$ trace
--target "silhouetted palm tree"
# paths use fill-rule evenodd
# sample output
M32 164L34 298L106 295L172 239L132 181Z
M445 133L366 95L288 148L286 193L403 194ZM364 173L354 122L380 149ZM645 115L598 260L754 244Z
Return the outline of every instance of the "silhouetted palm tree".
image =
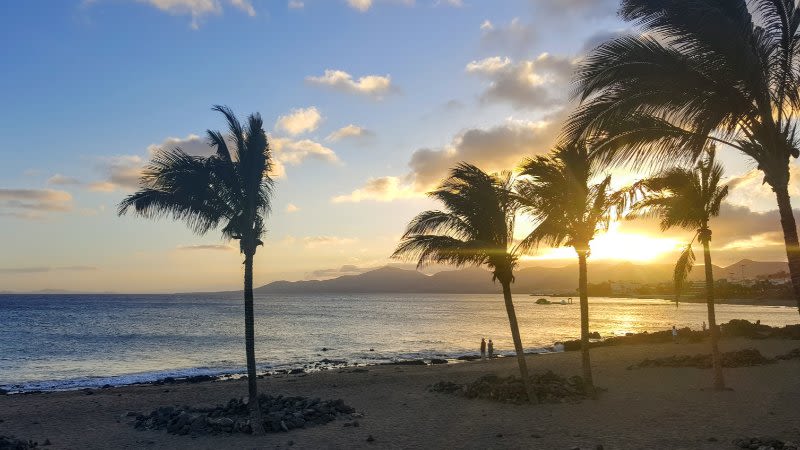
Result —
M575 144L558 147L548 155L527 159L522 163L520 176L528 176L518 180L517 187L523 211L533 217L536 227L521 243L521 248L527 250L543 244L553 247L572 246L577 253L579 266L579 280L578 287L580 299L582 364L584 381L590 392L594 393L594 389L589 350L589 315L587 277L587 259L590 253L590 243L597 232L607 228L612 214L620 200L620 194L612 191L610 187L611 177L607 176L595 184L589 184L596 176L587 150L583 145Z
M250 406L256 420L253 424L254 431L259 431L260 421L258 410L254 338L253 287L253 259L265 230L265 217L270 212L273 181L270 177L271 153L260 114L249 115L245 129L228 107L214 106L213 110L224 114L229 126L228 142L220 131L207 131L209 143L216 151L211 157L192 156L177 148L158 152L144 171L140 179L140 190L124 199L119 205L118 212L122 216L132 208L135 214L150 219L167 217L186 222L190 229L200 235L221 227L223 238L238 240L244 259L244 291L246 355ZM229 141L233 146L233 152L229 147Z
M641 33L636 36L621 37L602 44L586 57L577 72L578 96L583 103L572 116L566 128L566 141L585 139L592 141L591 147L608 162L625 162L637 165L654 158L667 165L683 160L696 160L709 141L720 142L752 158L776 196L795 296L800 313L800 245L788 191L790 159L799 157L797 126L800 98L800 9L794 0L621 0L620 17L639 25Z
M461 267L467 265L481 266L485 265L493 272L493 280L499 281L502 288L520 373L530 400L537 400L531 386L510 288L514 280L513 271L519 258L513 243L513 236L517 202L511 190L512 182L510 174L488 175L473 165L462 163L450 170L450 176L436 189L427 194L444 205L445 211L426 211L415 217L409 224L392 257L416 260L418 269L430 263L443 263Z
M719 391L725 388L719 349L719 331L716 324L714 300L714 284L710 248L712 234L709 224L710 219L719 215L721 203L728 194L728 187L720 184L723 173L722 166L715 162L715 148L711 146L702 160L691 170L683 168L674 168L668 169L650 178L637 182L632 189L635 195L641 195L640 199L633 204L629 217L659 217L662 231L675 227L697 231L681 254L675 268L674 277L677 302L684 283L694 264L695 258L692 248L692 244L696 239L703 245L704 257L707 309L710 330L714 373L714 388Z

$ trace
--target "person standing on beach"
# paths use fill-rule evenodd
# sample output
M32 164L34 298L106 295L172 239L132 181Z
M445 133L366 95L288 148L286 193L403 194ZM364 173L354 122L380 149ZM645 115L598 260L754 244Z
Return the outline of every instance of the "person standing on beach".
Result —
M702 326L702 332L706 333L707 326L705 321L703 321Z
M493 358L493 353L494 349L492 340L490 339L489 338L488 345L488 357L489 359Z
M486 343L485 338L482 338L481 340L480 349L481 359L485 359L486 357Z
M673 342L677 344L678 342L678 333L675 325L673 325L672 330L672 336Z

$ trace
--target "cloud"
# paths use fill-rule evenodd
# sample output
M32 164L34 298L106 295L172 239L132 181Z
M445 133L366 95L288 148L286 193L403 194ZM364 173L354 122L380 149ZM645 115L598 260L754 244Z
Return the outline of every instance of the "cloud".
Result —
M278 130L282 130L293 136L307 132L316 130L323 119L317 108L313 106L305 109L301 108L293 109L289 114L280 116L277 121L275 127Z
M711 220L710 225L712 232L712 245L714 249L722 249L726 250L756 248L760 245L783 245L783 237L778 210L771 210L762 212L754 211L747 207L723 202L719 216ZM651 234L660 232L658 219L624 221L620 226L620 232ZM671 229L665 233L681 234L689 237L693 230ZM796 217L800 214L800 210L794 211Z
M306 248L311 249L326 246L338 246L350 244L356 242L356 239L331 236L312 236L303 238L303 242Z
M326 137L326 141L336 142L345 139L361 139L375 136L373 132L369 130L353 124L350 124L333 132Z
M0 268L0 274L29 274L36 273L59 272L78 272L95 271L99 269L96 267L75 265L77 266L69 266L51 267L47 266L37 267L5 268Z
M222 244L198 244L196 245L184 245L176 247L177 250L186 251L203 250L218 251L235 251L236 249L228 245Z
M487 19L480 25L481 35L481 45L486 48L506 52L517 55L524 54L535 42L535 32L530 24L523 24L519 18L515 17L506 25L496 25Z
M339 70L325 69L323 76L312 76L306 77L306 82L311 84L330 88L342 92L357 94L368 96L378 99L382 99L384 95L391 93L394 89L389 75L382 76L378 75L369 75L361 77L356 80L349 73Z
M146 0L136 0L137 3L142 3L147 4L163 12L174 15L186 15L191 16L191 22L190 24L193 29L198 29L205 17L211 15L221 15L225 9L226 4L245 13L251 17L255 16L256 12L250 0ZM83 5L87 5L98 2L100 0L85 0Z
M404 182L400 178L391 176L384 177L374 178L369 179L363 187L355 190L349 194L336 196L332 198L332 202L337 203L356 203L368 200L382 202L388 202L400 199L421 198L424 194L416 190L412 183Z
M287 213L292 213L296 212L300 210L300 208L295 205L291 203L288 203L285 209Z
M305 6L304 2L299 0L289 0L288 3L288 8L291 9L303 9Z
M319 143L309 139L293 140L288 138L272 137L270 140L272 150L278 163L293 165L297 165L309 158L334 163L341 162L335 152L329 148Z
M357 10L361 12L366 12L371 8L373 3L372 0L347 0L348 5L352 8Z
M546 153L552 146L558 134L560 123L569 110L565 109L538 122L522 121L511 118L504 123L490 128L474 128L463 131L454 137L449 145L441 148L424 148L414 151L408 164L411 171L402 177L390 176L369 179L365 185L349 194L332 197L333 203L359 202L368 200L385 202L395 200L417 198L436 186L452 167L461 162L468 162L490 172L511 169L517 166L523 157Z
M57 190L45 189L41 190L37 189L8 189L0 188L0 216L11 217L23 219L43 219L47 214L57 212L67 212L72 210L72 197L68 192Z
M102 159L99 165L98 170L105 175L105 180L88 183L88 190L95 192L112 192L120 190L127 191L134 190L139 187L139 179L146 164L146 158L136 155L119 155ZM185 138L169 137L159 144L152 144L147 147L147 160L152 157L160 151L165 150L170 150L178 148L191 155L207 157L213 154L214 150L203 138L194 134L189 134Z
M80 185L83 183L76 178L72 177L65 176L60 174L55 174L47 180L47 185L70 186L75 186Z
M764 178L763 172L757 169L753 169L743 174L731 177L727 182L730 192L727 201L734 204L746 206L755 211L767 211L777 207L777 203L776 197L770 186L763 182ZM800 206L797 203L800 196L800 166L792 162L789 167L790 171L789 195L794 199L794 206Z
M480 97L481 103L488 103L509 102L515 109L544 109L563 104L568 100L567 88L574 69L574 62L568 58L543 53L535 59L516 62L507 57L496 56L470 62L466 67L466 72L489 80L489 85Z

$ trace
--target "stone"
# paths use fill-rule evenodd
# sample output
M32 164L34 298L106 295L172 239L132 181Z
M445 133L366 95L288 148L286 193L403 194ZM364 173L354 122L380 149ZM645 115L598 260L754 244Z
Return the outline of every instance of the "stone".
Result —
M366 437L366 442L374 442L375 440L375 439L372 435L368 435L367 439Z

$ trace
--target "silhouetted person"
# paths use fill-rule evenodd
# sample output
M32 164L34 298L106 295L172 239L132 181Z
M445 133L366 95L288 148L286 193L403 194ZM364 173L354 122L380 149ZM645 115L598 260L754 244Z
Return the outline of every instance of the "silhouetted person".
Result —
M672 328L672 336L673 342L677 344L678 342L678 333L675 325L673 325Z
M492 340L490 339L489 338L488 345L488 357L489 359L493 358L493 353L494 349Z
M706 322L704 321L703 320L702 327L702 331L705 332L706 332L707 328Z
M481 359L485 359L486 357L486 343L485 338L482 338L481 340L480 349Z

